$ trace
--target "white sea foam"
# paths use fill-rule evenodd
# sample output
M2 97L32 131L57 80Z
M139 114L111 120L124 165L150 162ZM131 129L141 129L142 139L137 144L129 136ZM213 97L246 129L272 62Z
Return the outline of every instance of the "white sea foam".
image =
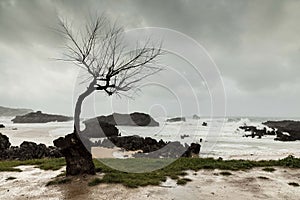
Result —
M173 123L165 122L165 119L161 118L156 118L160 123L160 127L144 127L122 126L117 126L123 136L128 135L139 135L143 137L148 136L157 139L162 139L166 141L179 141L182 143L190 143L195 142L199 143L201 138L202 140L201 155L228 158L237 157L253 157L254 159L266 156L267 157L281 157L290 154L300 156L300 148L299 150L300 141L292 142L286 142L274 141L274 136L266 136L261 139L241 137L246 133L242 130L239 130L238 127L244 125L251 125L265 127L262 123L268 119L235 118L236 119L211 119L205 118L197 120L187 118L187 122L177 122ZM8 136L12 145L18 145L25 140L40 143L44 143L47 145L53 145L52 141L56 138L72 132L73 126L73 122L55 122L40 124L13 124L10 120L12 118L0 118L0 123L4 123L6 128L0 130L4 134ZM207 122L209 126L202 126L202 122ZM188 135L188 137L181 138L182 135ZM225 121L224 126L222 126L222 121ZM218 131L221 126L221 131Z

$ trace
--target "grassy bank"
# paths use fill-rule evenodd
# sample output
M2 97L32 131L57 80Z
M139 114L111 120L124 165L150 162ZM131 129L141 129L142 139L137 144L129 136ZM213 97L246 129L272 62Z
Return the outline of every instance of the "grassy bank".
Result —
M225 160L209 158L181 158L175 161L169 165L161 169L152 172L146 173L135 173L121 172L108 167L104 165L97 160L95 162L97 170L106 173L102 179L96 179L92 181L91 185L95 185L100 183L120 183L126 186L130 187L134 187L150 185L158 185L169 177L177 181L177 183L184 184L189 181L184 178L186 172L184 171L190 170L197 171L203 169L212 170L214 169L235 171L240 170L248 170L257 167L269 168L272 167L277 167L300 168L300 158L295 158L291 156L280 160L259 161L239 160ZM131 159L122 160L116 159L108 160L106 158L105 162L115 162L113 166L124 166L128 165L128 167L132 166ZM134 162L147 164L157 162L155 159L144 159L142 163L136 160ZM229 175L229 172L221 172L221 175ZM165 162L169 162L168 160Z
M95 176L88 184L92 186L103 183L119 183L129 187L134 187L152 185L158 185L169 177L177 181L178 184L184 184L191 180L184 178L186 174L185 170L190 170L197 171L203 169L214 170L212 169L229 170L233 171L240 170L248 170L257 167L261 167L269 169L272 167L300 168L300 158L295 158L291 156L280 160L259 161L237 160L226 160L207 158L181 158L176 160L169 165L161 169L156 170L152 172L140 173L122 172L107 166L118 166L119 169L134 169L142 171L142 169L147 169L150 165L152 169L164 163L167 164L174 160L166 159L148 159L144 158L134 159L103 159L104 164L98 160L94 160L97 172L101 172L105 174L102 178ZM21 165L36 165L36 167L46 170L55 170L59 169L65 165L65 160L61 158L59 159L45 159L22 161L0 161L0 171L21 171L13 167ZM64 179L64 177L58 177L58 179ZM225 173L229 175L226 171Z
M64 158L57 158L53 159L37 159L21 161L14 160L10 161L0 161L0 172L7 171L14 171L21 172L21 170L15 167L23 165L34 165L39 168L45 170L57 170L65 166L65 162Z

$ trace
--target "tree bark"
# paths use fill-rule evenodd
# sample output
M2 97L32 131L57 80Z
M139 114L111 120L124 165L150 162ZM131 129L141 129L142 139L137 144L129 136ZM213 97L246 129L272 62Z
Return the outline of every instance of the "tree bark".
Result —
M74 129L73 133L69 134L64 137L61 137L55 140L54 141L54 145L59 148L61 152L64 156L67 164L66 171L67 176L71 175L88 174L95 175L95 167L93 162L91 153L91 149L87 149L87 145L84 145L79 135L80 131L80 117L82 104L85 98L91 94L95 90L94 87L96 80L93 80L89 85L86 91L79 96L76 103L75 107L74 120Z
M74 175L85 174L89 174L94 175L95 173L95 167L93 163L92 156L91 154L83 144L81 140L78 139L76 134L72 133L65 136L66 137L61 137L53 141L55 146L60 148L61 153L64 155L66 162L66 174L67 176Z

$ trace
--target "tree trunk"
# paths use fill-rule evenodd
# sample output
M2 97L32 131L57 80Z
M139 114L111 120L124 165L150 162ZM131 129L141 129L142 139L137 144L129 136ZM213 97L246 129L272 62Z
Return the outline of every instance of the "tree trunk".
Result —
M94 175L95 173L95 167L93 163L92 156L91 154L83 144L81 140L78 139L76 134L72 133L65 136L66 137L61 137L55 140L54 143L55 146L60 148L61 152L64 156L67 164L66 171L67 176L70 175L89 174Z
M88 174L95 175L95 166L94 166L91 153L90 154L91 149L87 149L87 145L86 147L81 140L79 135L80 131L80 116L82 104L85 98L91 94L94 90L95 80L90 83L90 84L86 91L79 96L77 100L75 108L74 121L74 129L73 133L69 134L64 137L61 137L55 140L54 141L54 145L59 148L61 152L64 156L67 164L66 171L67 176L70 175Z

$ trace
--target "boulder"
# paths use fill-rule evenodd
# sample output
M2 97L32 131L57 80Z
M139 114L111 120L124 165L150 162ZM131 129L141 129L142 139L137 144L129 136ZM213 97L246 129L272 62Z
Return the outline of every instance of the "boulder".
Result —
M99 122L104 122L113 125L132 126L159 126L159 123L153 119L150 115L143 113L133 112L135 113L127 114L114 113L111 115L105 116L101 116L97 117L97 118Z
M63 122L72 120L73 118L71 117L59 115L47 114L40 112L42 111L36 111L38 112L33 112L26 114L22 116L16 116L14 119L10 120L14 122L12 123L39 123L56 122Z
M241 129L247 132L251 131L252 132L256 131L258 129L254 126L250 126L244 125L246 126L240 126L239 129Z
M0 128L4 128L6 127L2 124L0 124Z
M183 134L185 135L180 135L180 138L183 139L187 137L191 137L189 135Z
M9 138L7 136L0 133L0 151L1 151L5 150L9 148L11 144L9 141Z
M144 138L139 136L126 136L122 137L112 137L104 139L102 142L97 142L98 146L106 147L111 149L114 145L118 147L123 148L127 151L132 151L141 150L145 153L158 150L159 149L166 145L166 143L161 140L162 141L157 142L156 140L149 137Z
M165 121L170 122L179 122L183 121L184 123L186 120L186 118L184 117L176 117L174 118L170 118Z
M167 158L178 158L182 156L186 157L190 157L196 154L199 154L200 149L200 145L192 143L191 146L185 145L184 147L180 142L174 141L176 142L165 142L162 140L158 141L152 138L148 137L144 138L139 136L126 136L122 137L112 137L104 139L103 142L99 141L95 143L95 146L99 146L108 148L112 148L115 146L122 148L127 151L140 151L144 154L138 153L133 154L134 157L139 157L160 158L162 157ZM199 151L197 150L199 146Z
M83 122L85 125L85 129L83 130L81 134L88 136L86 137L94 138L111 137L116 136L120 136L119 131L114 125L104 122L98 120L98 118L91 118L93 119L89 119Z
M183 157L198 157L198 156L200 152L201 145L196 143L191 143L191 144L188 148L184 153L182 156Z
M203 122L202 125L203 126L207 126L208 125L207 122Z
M33 159L39 159L49 157L53 157L55 158L62 157L62 155L57 148L53 147L48 147L44 144L37 144L33 142L24 141L20 146L21 147L14 147L10 148L7 152L8 156L8 159L26 160Z
M29 142L25 141L19 146L21 147L14 146L10 146L9 138L7 136L3 135L0 132L0 160L19 160L38 159L47 157L51 158L55 158L62 157L62 155L56 147L48 147L47 148L45 144L37 144L33 142Z
M251 134L245 134L244 137L248 137L251 136L253 138L257 136L258 140L259 139L263 138L261 137L267 135L271 135L273 134L269 134L269 133L265 127L262 129L258 129L258 128L254 126L250 126L244 125L246 126L240 126L239 129L241 129L245 131L246 132L251 132Z

